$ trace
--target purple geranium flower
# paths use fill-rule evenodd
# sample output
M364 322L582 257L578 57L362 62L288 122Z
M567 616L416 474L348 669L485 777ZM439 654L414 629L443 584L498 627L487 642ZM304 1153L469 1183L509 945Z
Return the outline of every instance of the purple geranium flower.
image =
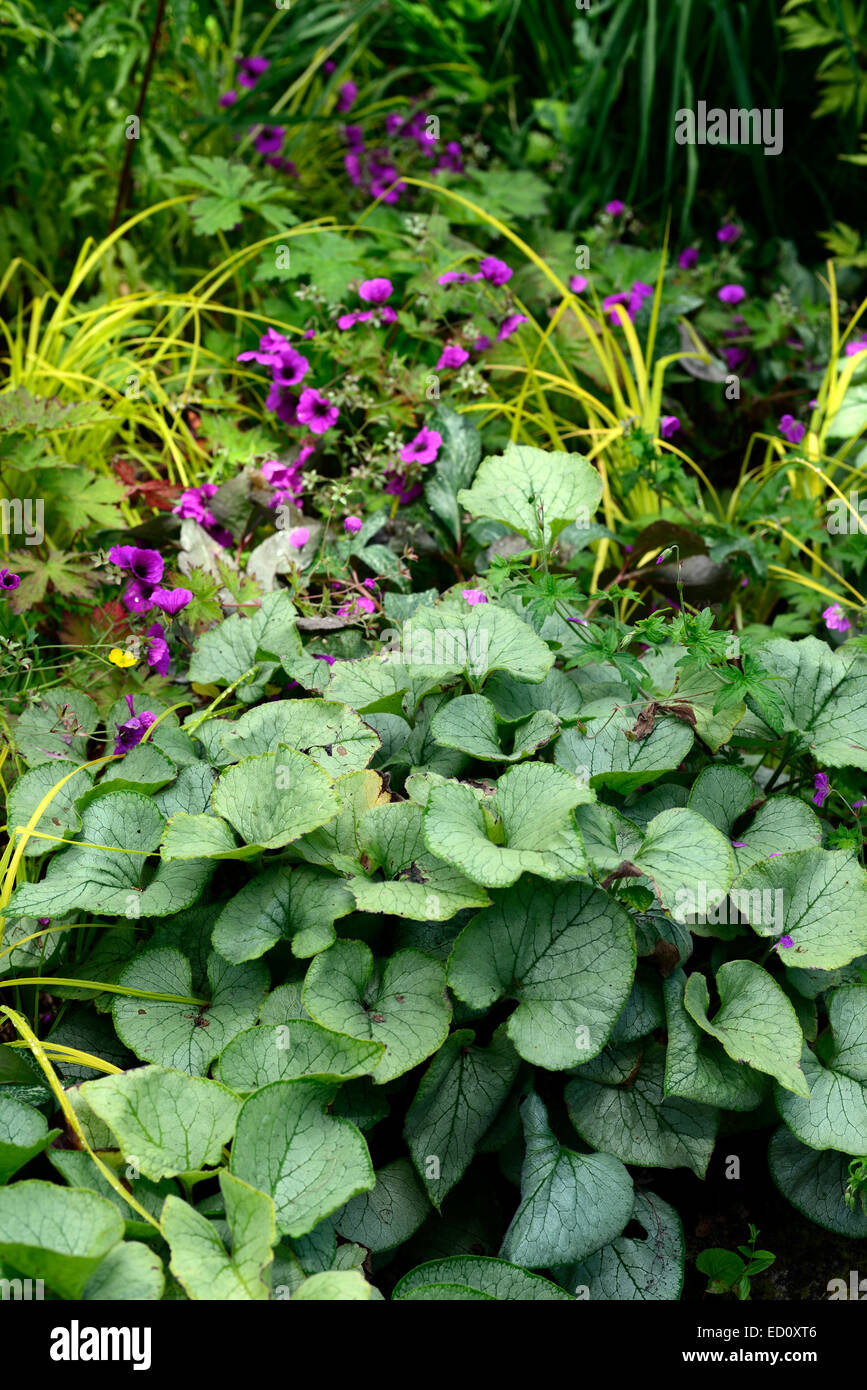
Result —
M322 434L334 425L339 415L339 410L313 388L307 388L301 394L297 408L297 419L302 423L306 424L313 434Z
M626 211L626 204L620 200L612 200L605 205L605 212L614 217L619 217Z
M156 716L151 711L144 711L136 716L132 694L125 697L131 716L122 724L116 725L117 731L117 738L114 750L114 754L121 754L138 745L147 731L156 720Z
M447 285L453 283L457 283L462 284L477 280L481 278L481 273L473 275L463 271L450 271L444 273L437 278L440 285Z
M347 112L354 104L358 95L358 87L353 81L346 81L339 89L336 109L340 112Z
M722 287L718 292L718 298L722 302L729 305L734 305L740 303L746 296L746 292L742 286L733 284L729 284Z
M234 104L238 98L237 91L230 89L220 95L218 99L218 105L222 108L226 108Z
M834 631L847 631L851 625L839 604L833 604L823 611L822 616L828 629Z
M357 534L362 528L363 523L360 517L350 515L345 518L344 523L344 528L347 533L352 534Z
M775 949L791 949L794 945L794 940L790 935L784 934L775 945Z
M386 480L385 492L390 495L397 496L400 505L405 505L422 495L423 487L418 483L407 486L406 475L393 470L387 470L384 476Z
M285 128L276 126L264 126L254 139L255 148L262 154L276 154L281 148L285 135Z
M724 223L716 233L717 241L724 244L729 244L734 242L740 236L742 228L732 223Z
M520 325L529 321L527 316L517 313L513 313L505 318L499 328L497 334L497 341L503 341L515 333Z
M158 674L163 675L167 674L170 662L170 655L168 645L165 638L165 631L160 623L155 623L148 629L147 636L151 639L147 655L147 664L155 669Z
M587 289L589 283L587 278L581 275L575 275L570 278L569 285L570 290L576 294L580 294Z
M867 351L867 337L863 337L850 341L845 347L845 356L853 356L859 353Z
M400 458L405 463L427 464L435 461L443 441L440 433L424 426L419 432L401 451Z
M831 789L828 777L825 773L816 773L814 781L815 794L812 799L814 805L821 808Z
M150 596L151 606L155 606L168 616L173 616L192 601L193 593L188 589L181 587L170 589L159 587L153 590Z
M467 602L472 606L489 602L488 597L482 589L462 589L462 595Z
M270 65L270 61L260 56L241 59L238 65L238 83L248 89L255 87L258 78L266 72Z
M482 277L495 286L500 286L506 283L513 275L513 270L504 262L494 257L489 256L484 258L480 261L479 268Z
M0 589L10 591L17 589L19 587L21 580L20 576L8 570L8 568L5 568L0 571Z
M359 286L358 293L360 298L366 302L380 305L390 298L393 292L392 282L388 278L381 277L362 282Z
M678 256L678 264L681 269L688 270L694 268L698 261L699 255L697 248L691 246L684 249Z
M779 421L779 432L790 442L794 444L799 444L803 438L805 433L805 428L804 424L798 421L790 414L784 414Z
M109 551L108 560L122 569L129 570L134 578L151 587L159 583L164 571L164 559L158 551L126 545L128 546L115 546Z
M206 508L204 499L214 496L218 490L216 484L208 483L199 486L187 489L182 493L173 511L183 519L187 518L194 519L202 525L213 525L215 520L213 514Z
M463 365L469 358L469 353L463 348L457 345L449 345L444 348L434 370L449 369L456 369Z
M670 439L680 428L680 422L678 417L670 415L661 416L660 427L660 434L662 439Z

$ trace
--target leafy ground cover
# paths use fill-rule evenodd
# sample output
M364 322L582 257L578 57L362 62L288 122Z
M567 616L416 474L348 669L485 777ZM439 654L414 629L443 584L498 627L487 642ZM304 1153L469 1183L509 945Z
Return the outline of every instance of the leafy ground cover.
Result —
M0 867L0 1278L41 1280L52 1300L676 1300L682 1297L821 1297L867 1237L867 666L864 473L867 389L862 260L842 195L820 226L771 235L766 183L745 148L732 181L707 166L672 219L675 145L644 143L612 168L583 123L629 85L628 2L591 33L580 15L548 52L544 4L500 5L505 28L492 38L474 0L439 16L410 3L304 5L210 16L194 6L97 6L92 16L1 6L10 128L0 173L12 196L3 302L0 778L7 831ZM674 78L689 91L688 58L743 91L745 33L706 53L683 6ZM649 61L665 34L648 23L640 94L648 132L662 116ZM15 124L36 70L57 124ZM840 77L803 130L862 106ZM827 49L795 5L774 42ZM57 179L66 191L50 227L39 210ZM39 166L45 182L32 201L21 171Z

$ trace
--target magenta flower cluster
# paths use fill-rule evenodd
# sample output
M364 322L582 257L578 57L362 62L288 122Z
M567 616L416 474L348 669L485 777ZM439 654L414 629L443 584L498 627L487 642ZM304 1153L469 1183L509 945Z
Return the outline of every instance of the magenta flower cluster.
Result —
M259 341L259 348L239 354L237 360L241 362L254 361L271 369L272 383L266 402L266 408L273 411L282 422L290 426L305 425L313 435L323 434L337 422L339 410L313 387L307 387L296 393L291 389L302 381L309 369L309 361L293 347L289 340L275 330L269 328Z

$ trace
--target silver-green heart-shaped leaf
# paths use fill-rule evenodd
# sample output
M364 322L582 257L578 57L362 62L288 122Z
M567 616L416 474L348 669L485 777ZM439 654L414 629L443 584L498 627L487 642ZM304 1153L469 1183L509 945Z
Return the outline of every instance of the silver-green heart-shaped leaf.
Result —
M233 1091L240 1094L253 1092L272 1082L307 1076L326 1082L340 1082L372 1072L383 1057L385 1049L382 1043L354 1038L325 1028L309 1020L299 1019L287 1023L260 1025L237 1035L220 1056L218 1067L219 1079Z
M348 705L320 699L272 701L247 712L232 723L228 723L220 734L220 741L232 760L279 751L281 745L305 753L333 777L365 769L380 746L376 735Z
M720 999L720 1006L713 1019L709 1019L710 995L705 977L696 971L688 978L684 994L684 1008L703 1031L720 1041L729 1057L775 1077L782 1086L796 1095L809 1098L809 1088L800 1065L803 1034L793 1006L776 981L757 963L745 960L729 960L717 972L715 981Z
M227 1251L213 1222L178 1197L167 1197L162 1213L161 1230L171 1249L171 1270L191 1300L241 1301L268 1301L270 1296L267 1272L273 1258L273 1246L276 1240L274 1204L269 1196L225 1171L220 1171L219 1180L231 1243L231 1254Z
M560 532L580 518L583 525L589 523L602 498L602 481L598 472L581 457L573 453L546 451L510 441L503 454L486 458L480 465L471 488L459 491L457 501L473 516L496 520L525 537L534 548L547 548Z
M656 1195L636 1191L632 1217L644 1230L644 1236L620 1236L584 1261L557 1272L560 1283L578 1298L594 1301L648 1301L679 1300L684 1278L684 1240L681 1222L676 1210Z

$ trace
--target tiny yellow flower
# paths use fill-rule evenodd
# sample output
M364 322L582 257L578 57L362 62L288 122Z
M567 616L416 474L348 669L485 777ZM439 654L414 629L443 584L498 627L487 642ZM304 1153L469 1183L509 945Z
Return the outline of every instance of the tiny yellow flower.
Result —
M125 669L134 666L137 661L136 656L131 653L122 651L118 648L113 648L109 654L109 661L118 666Z

